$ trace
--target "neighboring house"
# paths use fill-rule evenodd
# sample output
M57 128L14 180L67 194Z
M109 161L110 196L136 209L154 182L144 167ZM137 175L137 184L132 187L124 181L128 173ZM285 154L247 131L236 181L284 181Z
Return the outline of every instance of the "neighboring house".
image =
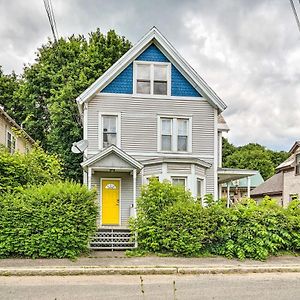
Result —
M3 107L0 105L0 145L6 146L10 153L15 153L13 152L18 151L21 153L25 153L29 151L32 147L35 142L9 115L5 112Z
M243 178L231 182L227 184L223 184L222 187L222 198L227 198L229 194L231 202L234 203L238 202L240 199L249 197L248 196L248 178ZM249 184L250 188L250 192L252 190L263 183L264 181L260 173L258 172L257 174L250 177L249 178L250 183Z
M114 228L127 227L129 217L136 214L136 198L140 195L141 185L147 183L150 177L156 177L161 181L166 179L191 191L193 196L202 198L206 194L212 194L216 200L221 196L221 184L237 179L257 174L255 171L228 169L222 168L222 132L230 130L221 114L226 108L225 104L185 60L180 55L159 31L154 27L135 45L84 92L76 99L82 117L84 138L89 144L84 154L85 159L82 165L84 172L84 182L88 187L97 189L100 211L98 223L99 228Z
M251 191L251 198L255 199L260 200L265 196L269 196L272 198L277 199L279 204L286 207L292 199L296 199L300 197L300 141L296 141L292 147L289 152L291 156L276 168L276 174L270 178L258 187Z

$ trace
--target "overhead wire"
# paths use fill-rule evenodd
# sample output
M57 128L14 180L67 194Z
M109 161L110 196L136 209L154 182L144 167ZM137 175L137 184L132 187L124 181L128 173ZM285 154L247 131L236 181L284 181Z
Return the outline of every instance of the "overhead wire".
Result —
M299 32L300 32L300 23L296 8L293 0L290 0L291 7L294 15L295 17ZM299 2L299 6L300 4L300 0L298 0Z

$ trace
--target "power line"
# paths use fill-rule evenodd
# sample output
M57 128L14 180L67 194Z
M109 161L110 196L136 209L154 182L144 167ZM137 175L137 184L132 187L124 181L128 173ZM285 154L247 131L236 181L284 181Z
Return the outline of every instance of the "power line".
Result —
M54 14L53 8L51 0L43 0L45 8L49 22L53 36L55 42L57 42L58 38L58 34L55 17Z
M290 3L296 20L296 22L300 33L300 23L299 18L297 14L297 13L293 0L290 0ZM300 5L300 0L298 0L299 2Z

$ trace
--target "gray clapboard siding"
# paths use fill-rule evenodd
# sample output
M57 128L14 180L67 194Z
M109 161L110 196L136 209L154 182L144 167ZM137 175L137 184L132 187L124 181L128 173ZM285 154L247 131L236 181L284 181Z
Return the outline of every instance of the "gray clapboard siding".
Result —
M133 203L133 176L128 173L122 172L118 173L100 172L95 172L92 176L92 187L95 187L97 189L98 197L98 202L99 210L101 213L101 197L100 199L101 191L101 178L121 178L121 197L120 201L121 205L121 226L128 226L128 220L130 216L130 208ZM141 176L139 173L137 176L137 198L140 194L141 184ZM101 222L100 218L101 214L100 213L96 223L100 226Z
M177 163L168 163L167 166L168 173L188 174L192 173L191 172L191 164Z
M144 98L119 96L115 95L114 97L97 94L88 104L88 130L87 134L89 142L88 152L98 153L98 137L99 131L98 127L99 121L99 112L114 112L116 113L121 112L121 148L128 153L133 152L157 152L157 115L184 116L192 116L192 134L193 132L192 146L193 154L198 155L213 155L214 141L214 109L206 100L191 100Z
M162 172L162 164L155 164L157 165L153 165L145 166L144 169L144 176L157 174L161 174Z
M195 174L199 176L205 176L205 172L206 174L205 169L206 168L200 167L202 166L195 165Z
M212 194L214 195L214 162L212 159L208 159L206 160L212 164L211 168L207 169L206 172L206 193L208 194ZM216 175L217 177L217 174Z

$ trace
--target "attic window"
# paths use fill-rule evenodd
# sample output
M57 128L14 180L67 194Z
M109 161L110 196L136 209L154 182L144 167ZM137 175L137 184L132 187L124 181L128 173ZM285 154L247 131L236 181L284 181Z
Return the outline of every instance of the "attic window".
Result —
M136 94L155 95L170 95L170 63L164 63L142 62L135 62L135 90Z
M300 175L300 154L298 154L297 153L296 158L295 173L296 175Z

